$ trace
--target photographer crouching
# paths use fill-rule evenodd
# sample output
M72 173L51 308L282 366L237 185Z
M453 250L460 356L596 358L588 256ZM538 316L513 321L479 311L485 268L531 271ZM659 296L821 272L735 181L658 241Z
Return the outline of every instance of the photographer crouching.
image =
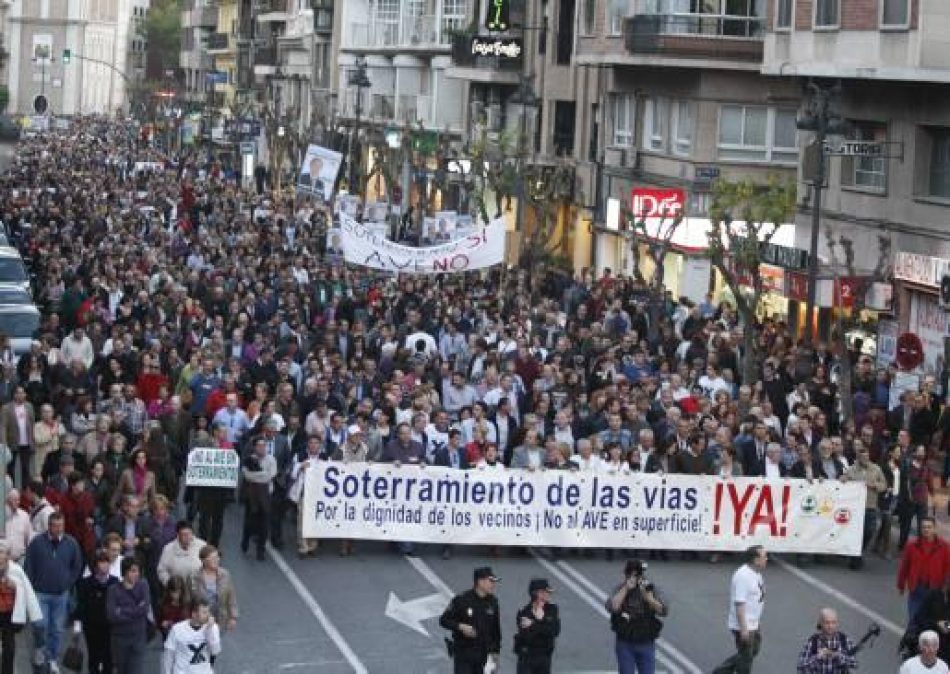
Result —
M626 563L624 572L625 581L617 587L608 600L606 607L611 616L611 628L616 634L616 651L619 674L655 674L655 645L664 624L658 618L667 615L668 608L654 584L644 576L648 564L640 560L631 560Z

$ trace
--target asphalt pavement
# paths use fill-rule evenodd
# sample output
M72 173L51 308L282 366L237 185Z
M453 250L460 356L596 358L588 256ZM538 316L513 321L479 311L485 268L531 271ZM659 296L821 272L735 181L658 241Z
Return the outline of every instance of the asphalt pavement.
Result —
M241 617L236 631L224 635L224 650L215 669L220 674L314 673L327 674L361 673L426 674L452 671L437 618L452 594L470 587L474 567L489 564L502 579L498 587L504 639L500 672L515 672L515 660L511 651L515 612L526 602L529 579L545 575L555 587L562 618L562 631L555 656L554 671L575 674L616 671L612 636L603 606L608 594L620 581L625 559L567 555L558 560L544 550L503 550L497 558L481 547L456 547L452 559L443 560L438 546L418 546L419 557L406 557L379 543L357 543L353 557L339 557L339 541L323 541L315 558L299 559L290 544L281 552L269 548L266 562L240 553L240 510L232 504L227 512L222 563L232 574L237 588ZM763 623L764 645L754 671L769 673L794 672L798 650L813 628L819 607L831 606L839 610L842 630L857 639L873 620L883 627L879 640L859 655L860 671L882 674L898 671L897 644L905 622L906 606L894 588L896 562L870 556L864 569L854 572L840 559L801 568L782 558L772 562L766 572L766 608ZM647 572L671 607L659 650L659 673L705 674L730 654L731 638L725 626L730 577L740 560L727 557L715 565L706 560L681 561L672 553L669 561L651 561ZM146 674L158 674L161 653L158 641L152 643ZM21 648L17 672L28 672L25 648Z
M242 617L237 631L227 636L218 671L236 674L274 672L323 672L421 673L451 671L437 619L451 594L470 587L473 567L489 564L502 579L498 589L503 623L502 672L513 672L512 635L516 610L527 601L527 584L532 577L546 576L557 589L555 599L561 608L562 630L554 665L557 672L584 673L616 671L612 637L603 605L608 593L620 582L624 560L569 555L557 560L542 550L504 550L496 558L485 548L456 547L452 559L443 560L438 546L419 546L419 557L406 557L379 543L357 543L354 557L340 557L338 541L322 542L316 558L299 559L291 546L280 552L271 550L265 563L244 556L236 549L240 520L238 510L232 506L225 535L225 563L237 581ZM894 586L896 562L870 557L864 569L854 572L840 559L801 568L781 558L766 570L767 587L763 649L755 669L760 672L793 672L800 645L813 629L818 609L827 605L838 609L843 630L857 639L873 620L883 627L879 640L860 654L861 671L878 673L897 672L897 645L907 611ZM714 565L708 561L680 561L671 554L671 561L651 562L648 572L671 606L660 646L660 672L692 674L708 671L730 654L731 638L725 627L729 580L740 560L729 557Z

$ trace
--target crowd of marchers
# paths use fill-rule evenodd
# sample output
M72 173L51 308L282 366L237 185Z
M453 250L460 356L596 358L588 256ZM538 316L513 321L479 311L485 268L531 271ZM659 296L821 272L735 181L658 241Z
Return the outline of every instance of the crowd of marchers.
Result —
M638 277L568 272L551 264L430 277L385 276L327 255L326 236L335 216L331 205L243 183L226 162L203 149L166 153L138 135L133 123L76 117L69 127L20 142L10 170L0 178L0 219L9 242L27 260L41 320L24 348L12 333L0 337L0 429L15 486L7 498L6 579L0 586L0 633L10 645L19 626L39 621L37 640L53 671L68 641L67 625L84 634L92 671L138 671L152 627L171 633L183 621L206 638L205 671L220 643L217 628L232 629L238 616L234 588L217 555L233 490L183 486L182 474L192 447L234 449L242 456L242 549L263 559L267 541L279 549L292 538L301 556L316 555L319 541L303 538L295 512L307 469L318 459L433 464L462 470L476 467L795 478L862 482L868 489L863 551L902 556L898 586L908 593L912 616L950 572L948 545L926 525L934 491L948 476L947 372L925 378L889 410L890 383L896 372L836 338L809 347L778 317L742 326L727 297L696 302L652 290ZM843 359L851 362L853 405L845 411L837 389ZM755 350L743 352L743 333L755 331ZM744 382L740 365L752 360L756 376ZM355 542L342 541L339 553L356 554ZM165 647L171 659L186 632Z

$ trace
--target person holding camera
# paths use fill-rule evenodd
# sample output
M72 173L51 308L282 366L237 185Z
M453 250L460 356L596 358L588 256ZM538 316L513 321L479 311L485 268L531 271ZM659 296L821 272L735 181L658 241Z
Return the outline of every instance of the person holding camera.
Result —
M832 608L822 608L819 613L817 631L806 640L797 662L797 674L846 674L857 667L857 661L854 655L856 648L850 639L842 632L838 630L839 622L837 614Z
M619 674L655 674L655 645L664 624L658 618L668 614L667 605L652 582L645 578L647 563L640 560L630 560L626 563L624 572L625 580L611 594L606 606L611 618L611 628L616 634L616 651Z
M490 671L496 671L501 643L500 612L495 590L496 583L500 580L489 567L479 567L474 570L474 587L454 597L440 618L439 626L452 632L452 639L446 639L449 652L454 661L454 674L482 674L487 670L486 665L491 659Z
M546 579L537 578L530 581L528 590L531 601L519 611L516 618L517 630L514 640L514 652L518 655L517 674L550 674L552 657L556 639L560 632L560 621L557 605L550 602L553 589Z

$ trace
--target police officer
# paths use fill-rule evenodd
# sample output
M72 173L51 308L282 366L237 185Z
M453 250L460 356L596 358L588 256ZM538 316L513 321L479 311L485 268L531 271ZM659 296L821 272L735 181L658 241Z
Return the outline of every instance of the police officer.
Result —
M440 618L440 626L452 632L452 640L447 640L450 654L454 659L454 674L482 674L489 659L493 661L492 670L496 669L501 640L499 605L494 593L496 584L500 579L496 577L490 567L479 567L474 570L474 588L455 596Z
M517 630L515 637L515 652L518 657L517 674L550 674L552 656L556 639L560 631L560 622L557 605L550 602L553 589L545 578L537 578L530 581L528 590L531 601L518 612L516 620Z

